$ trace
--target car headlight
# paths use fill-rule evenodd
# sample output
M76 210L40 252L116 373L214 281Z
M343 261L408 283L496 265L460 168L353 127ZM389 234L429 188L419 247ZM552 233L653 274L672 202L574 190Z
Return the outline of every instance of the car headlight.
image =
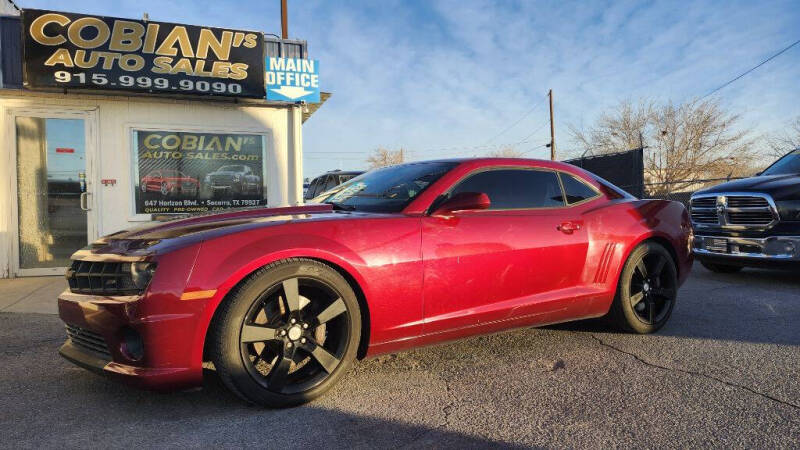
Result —
M240 181L241 178L240 175L234 175L233 180L236 182Z
M788 200L786 201L781 201L775 202L778 210L779 216L783 221L800 221L800 200Z
M147 288L152 278L156 268L156 263L152 262L136 262L131 264L131 274L133 283L138 289L143 290Z
M210 175L206 175L204 179L205 184L206 183L210 183L211 181L211 177Z

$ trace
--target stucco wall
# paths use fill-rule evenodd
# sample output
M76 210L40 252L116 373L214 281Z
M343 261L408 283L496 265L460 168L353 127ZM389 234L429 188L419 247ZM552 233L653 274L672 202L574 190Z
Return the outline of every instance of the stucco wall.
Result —
M0 186L0 266L0 276L8 276L13 270L14 248L16 244L16 220L13 216L16 199L16 168L14 164L16 148L13 138L14 114L48 115L55 112L80 115L87 118L93 130L87 141L87 191L93 194L92 199L94 222L89 228L90 240L140 223L148 217L133 215L131 128L138 128L215 132L239 132L263 134L266 142L268 173L266 190L270 207L302 202L302 141L299 109L286 106L270 106L248 102L182 100L161 98L35 93L0 89L0 109L3 119L0 137L3 143L0 155L0 179L5 180ZM100 179L116 179L116 185L101 186Z

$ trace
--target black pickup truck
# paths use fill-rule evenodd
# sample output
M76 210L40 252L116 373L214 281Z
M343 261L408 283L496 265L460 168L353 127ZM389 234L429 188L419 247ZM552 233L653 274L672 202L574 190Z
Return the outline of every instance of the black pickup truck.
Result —
M693 250L696 258L705 267L716 272L733 273L746 266L761 267L779 267L800 269L800 147L781 158L757 176L733 181L698 191L691 196L690 210L694 231Z

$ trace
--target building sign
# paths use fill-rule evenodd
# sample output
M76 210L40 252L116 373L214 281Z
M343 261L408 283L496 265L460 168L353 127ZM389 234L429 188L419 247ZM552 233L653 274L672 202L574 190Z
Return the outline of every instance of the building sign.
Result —
M191 213L237 207L266 205L265 178L265 159L264 142L262 136L249 134L230 134L134 130L135 214L148 214Z
M287 58L269 57L266 62L267 66L266 79L267 100L286 101L294 102L303 101L310 103L320 103L319 76L319 61L297 58Z
M73 88L248 97L265 97L264 82L263 38L261 33L158 22L132 20L30 9L25 9L22 13L24 54L23 59L24 83L27 88Z

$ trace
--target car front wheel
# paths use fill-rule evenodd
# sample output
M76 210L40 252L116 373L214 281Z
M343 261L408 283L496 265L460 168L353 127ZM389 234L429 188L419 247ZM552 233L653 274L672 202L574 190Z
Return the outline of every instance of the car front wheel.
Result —
M231 391L247 401L267 407L284 407L298 405L312 400L330 389L346 372L355 358L360 340L361 318L357 298L351 286L340 274L328 266L315 260L295 258L271 264L259 270L233 291L220 307L212 326L210 348L211 358L222 381Z
M662 327L670 318L676 301L678 284L676 266L671 255L663 246L653 242L645 242L636 247L631 253L623 268L619 281L615 298L609 315L614 324L626 331L642 334L653 333Z

